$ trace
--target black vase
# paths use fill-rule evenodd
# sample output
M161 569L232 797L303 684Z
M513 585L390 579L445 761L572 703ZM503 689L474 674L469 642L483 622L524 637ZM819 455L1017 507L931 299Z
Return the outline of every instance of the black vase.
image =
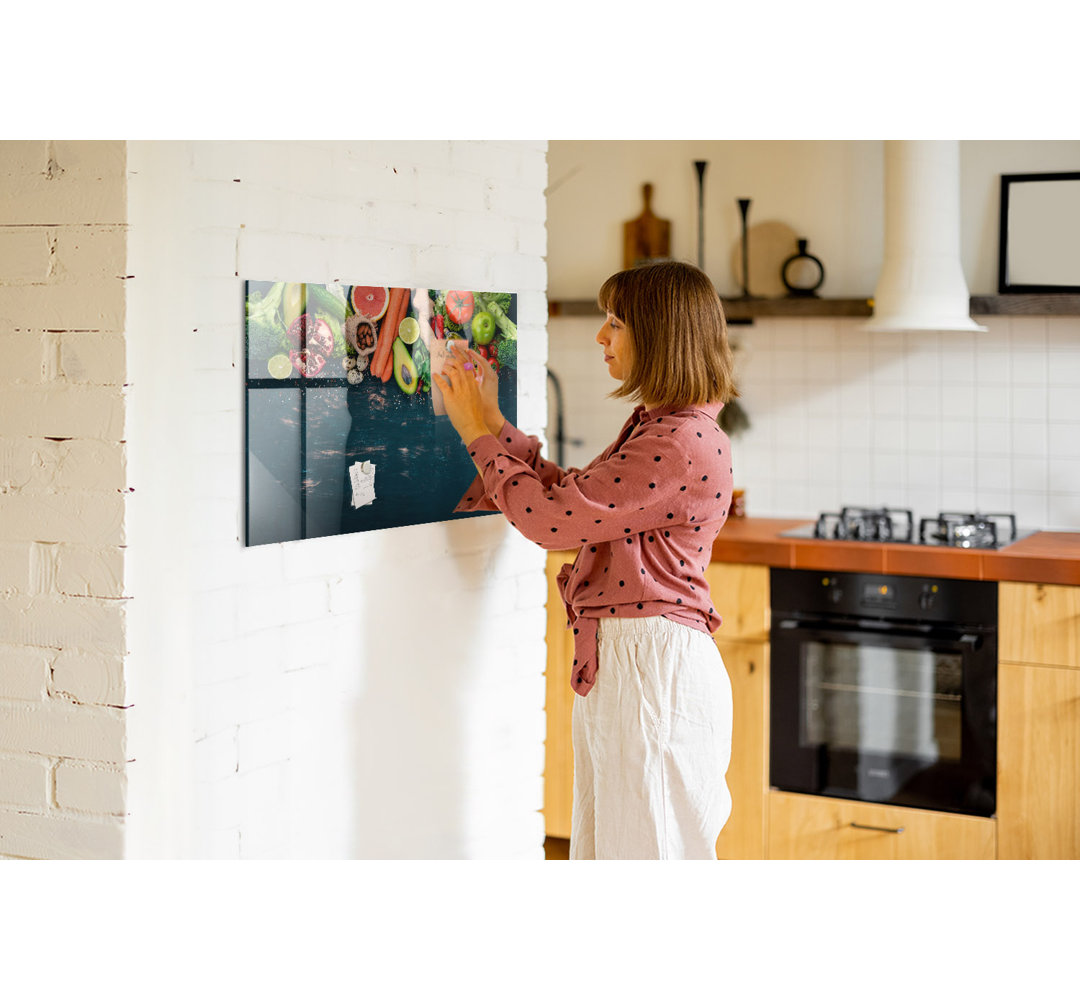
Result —
M781 269L781 277L790 297L818 297L817 290L823 284L825 277L825 270L820 260L807 252L808 239L797 239L798 252L785 260Z

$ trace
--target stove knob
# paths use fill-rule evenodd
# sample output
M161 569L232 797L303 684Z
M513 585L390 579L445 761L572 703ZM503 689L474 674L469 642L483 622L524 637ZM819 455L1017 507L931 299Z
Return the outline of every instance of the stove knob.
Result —
M839 604L843 596L843 592L839 586L832 586L829 591L829 599L834 604Z
M919 603L921 610L926 611L930 610L935 602L938 590L938 585L924 585L920 594Z

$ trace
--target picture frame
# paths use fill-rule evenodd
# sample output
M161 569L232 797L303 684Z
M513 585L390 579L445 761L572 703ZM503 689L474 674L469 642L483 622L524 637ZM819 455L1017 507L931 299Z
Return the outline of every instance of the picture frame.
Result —
M1080 294L1080 172L1001 174L999 233L999 259L998 294Z

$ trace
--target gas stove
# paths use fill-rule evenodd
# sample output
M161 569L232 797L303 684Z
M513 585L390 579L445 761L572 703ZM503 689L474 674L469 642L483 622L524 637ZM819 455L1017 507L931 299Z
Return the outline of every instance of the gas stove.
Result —
M844 507L837 513L821 513L815 524L783 532L784 536L833 540L883 542L971 549L1000 549L1031 533L1030 531L1018 532L1014 514L990 514L955 512L942 512L934 517L920 518L917 529L912 510L899 508Z

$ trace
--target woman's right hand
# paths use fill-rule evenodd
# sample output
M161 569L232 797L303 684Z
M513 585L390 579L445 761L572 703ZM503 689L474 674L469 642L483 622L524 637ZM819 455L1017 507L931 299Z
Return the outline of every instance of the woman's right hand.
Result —
M505 422L499 406L498 397L498 378L489 361L470 348L465 347L465 341L451 340L453 353L463 356L467 354L467 358L481 373L480 385L484 422L492 435L498 436Z

